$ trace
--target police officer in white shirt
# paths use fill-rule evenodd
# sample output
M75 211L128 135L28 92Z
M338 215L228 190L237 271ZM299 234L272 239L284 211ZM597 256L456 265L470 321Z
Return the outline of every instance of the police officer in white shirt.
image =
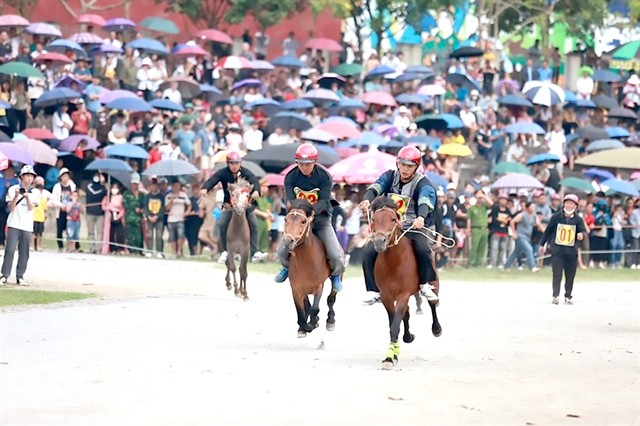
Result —
M1 270L0 285L6 284L12 270L13 260L16 248L18 249L18 260L16 270L16 279L18 285L26 286L27 284L24 278L29 257L30 246L34 225L34 214L33 209L37 206L40 199L40 191L32 186L36 174L32 166L26 165L22 167L19 177L20 184L12 186L8 189L6 198L10 212L7 221L7 227L6 246Z

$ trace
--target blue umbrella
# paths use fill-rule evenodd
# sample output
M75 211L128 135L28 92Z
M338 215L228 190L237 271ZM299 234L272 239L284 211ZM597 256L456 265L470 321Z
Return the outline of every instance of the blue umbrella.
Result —
M364 109L367 107L366 106L362 101L358 99L346 98L341 98L336 106L336 107L340 109Z
M299 110L310 109L314 107L314 105L311 101L304 99L295 99L293 100L287 101L281 104L282 108L286 110Z
M126 143L125 144L111 145L104 150L108 157L120 157L136 159L141 159L145 160L149 158L149 154L146 150L139 146Z
M518 134L546 134L546 132L541 126L536 123L532 122L519 122L510 125L505 128L505 133Z
M67 103L72 100L77 99L82 97L82 95L75 91L68 88L55 88L45 92L35 101L34 105L41 107L52 106L64 103Z
M366 76L365 79L377 78L387 74L391 74L396 73L396 70L390 67L385 65L381 65L381 66L376 67L369 72Z
M598 140L590 143L586 148L586 152L590 153L600 151L612 149L625 148L625 144L618 140L614 139L601 139L603 140Z
M149 103L154 109L162 110L180 112L184 112L183 106L176 103L168 99L154 99Z
M522 107L533 107L533 104L526 97L518 95L510 94L512 95L507 95L499 98L498 103L502 105Z
M631 182L613 178L614 179L608 179L602 182L601 184L608 187L610 189L607 192L611 191L631 196L636 197L640 196L640 193Z
M75 54L79 56L86 57L87 55L86 51L82 47L79 43L69 39L58 39L49 44L46 48L47 51L62 53L66 53L67 50L72 50Z
M527 162L527 165L531 165L536 164L547 162L559 162L560 160L561 159L557 156L553 154L547 153L541 153L531 157Z
M340 122L348 124L354 127L355 128L359 128L359 125L355 121L350 118L341 116L332 116L325 119L320 123L323 124L334 122Z
M133 172L132 168L125 161L117 159L99 159L93 161L86 166L84 170L98 171L102 171L107 173L112 172Z
M130 111L137 112L146 112L151 111L152 107L150 104L139 98L119 98L109 102L105 107L109 109L114 109Z
M565 102L570 103L576 103L578 99L576 95L572 92L568 90L564 89L565 98Z
M416 104L420 105L428 101L430 99L426 96L417 94L401 94L397 96L396 97L396 101L401 104Z
M591 100L587 99L578 99L576 100L575 105L579 108L596 109L598 108L596 104Z
M435 185L433 186L447 188L445 187L449 184L448 183L447 179L440 175L433 172L428 172L424 175L431 181L431 183Z
M165 45L158 41L153 39L141 38L140 39L136 39L128 43L126 46L131 48L161 55L168 55L169 52Z
M408 138L404 139L405 144L427 145L435 149L437 149L442 143L440 139L435 137L424 135L415 135Z
M422 75L415 73L409 73L405 72L405 73L398 76L393 80L393 83L401 83L410 81L421 80L425 77Z
M258 107L262 107L267 115L271 115L275 114L279 112L283 109L281 104L273 99L263 98L264 99L259 99L250 103L245 105L244 108L246 110L252 110Z
M452 114L431 114L427 115L423 115L415 119L415 121L418 126L427 130L435 128L439 128L442 129L446 128L451 129L455 129L464 127L464 125L459 117Z
M583 172L584 175L590 178L595 179L601 180L601 181L609 179L615 179L615 177L611 172L604 170L596 168L591 168L584 171Z
M613 83L621 81L620 75L608 70L596 70L592 76L591 76L594 81L603 82Z
M246 87L262 87L262 81L258 79L244 79L233 84L232 89L232 91L235 90Z
M388 142L384 137L379 134L375 132L369 131L363 131L361 138L351 139L339 144L343 147L365 146L376 145L381 146ZM403 144L400 145L403 146Z
M211 93L219 95L222 95L222 92L217 88L211 85L207 84L199 84L200 88L203 93Z
M293 56L280 56L276 58L270 62L275 66L290 68L302 68L306 67L306 64L297 58Z
M145 170L142 174L146 176L170 176L174 177L198 174L199 170L189 162L180 160L164 160L153 164Z
M105 43L96 46L89 51L89 53L94 55L98 53L114 53L118 54L123 52L123 50L119 47L117 47L111 44Z
M605 129L610 138L627 138L631 136L629 132L625 129L621 127L617 127L613 126L615 127L608 127Z
M576 133L573 133L566 136L566 143L569 144L574 141L580 138L580 135Z
M429 68L423 65L415 65L407 67L404 71L404 73L423 74L432 74L432 70Z
M306 130L313 127L307 118L299 114L294 112L289 112L287 111L278 113L269 119L269 124L271 129L278 127L286 131L292 128L299 130Z

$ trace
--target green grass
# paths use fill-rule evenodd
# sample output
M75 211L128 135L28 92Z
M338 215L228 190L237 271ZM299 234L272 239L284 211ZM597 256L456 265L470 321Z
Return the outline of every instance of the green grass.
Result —
M49 291L9 288L4 287L0 289L0 306L32 305L35 304L47 304L73 300L79 300L94 297L95 294L85 293Z

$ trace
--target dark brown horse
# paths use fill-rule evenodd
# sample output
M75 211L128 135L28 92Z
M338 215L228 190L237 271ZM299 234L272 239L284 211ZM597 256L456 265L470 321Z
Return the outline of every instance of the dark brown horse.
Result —
M249 257L250 247L250 230L248 220L246 216L246 209L250 207L251 203L250 195L253 190L253 186L243 179L239 179L235 184L229 184L228 189L230 193L232 213L227 230L227 248L228 256L226 262L227 271L226 278L226 286L229 291L231 288L231 276L233 276L233 281L234 293L237 297L241 297L245 300L249 299L246 286L247 276L247 265ZM236 256L239 256L240 260L239 272L240 276L240 285L238 286L236 275Z
M372 217L371 222L371 233L374 247L378 254L375 265L374 272L375 280L380 292L380 298L388 314L390 331L390 341L389 348L383 363L383 368L390 369L397 361L400 353L398 340L400 329L400 321L404 323L403 342L410 343L416 338L409 330L409 320L410 316L408 302L411 296L419 292L419 276L417 262L413 246L410 240L403 235L402 223L397 211L397 206L393 200L383 196L379 196L371 204ZM432 327L433 336L439 337L442 331L436 312L436 304L429 302L433 320ZM435 292L439 292L439 284L435 282L436 287Z
M285 218L284 236L282 240L283 248L291 253L288 270L290 283L297 314L298 332L298 337L303 337L318 327L319 317L319 306L325 281L330 277L330 268L327 260L324 246L318 237L311 232L314 218L313 206L306 200L292 200L288 213ZM335 313L333 307L336 300L336 292L332 289L327 299L328 308L329 310L326 325L327 330L331 331L335 329ZM310 304L309 295L314 295L313 305Z

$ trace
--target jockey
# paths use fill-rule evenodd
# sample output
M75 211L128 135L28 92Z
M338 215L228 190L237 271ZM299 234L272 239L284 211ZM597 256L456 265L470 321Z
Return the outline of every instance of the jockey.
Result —
M238 152L232 151L227 154L226 160L227 166L219 170L204 183L200 192L200 196L204 196L210 191L220 182L224 193L224 203L228 205L231 200L230 194L228 188L229 184L236 183L239 178L243 178L253 186L253 191L250 196L254 200L260 197L260 184L256 176L250 171L242 167L242 159ZM248 208L246 212L250 230L250 250L252 254L252 262L258 262L263 260L269 255L259 251L258 244L258 228L256 219L253 208ZM227 238L227 230L232 214L232 209L224 208L219 218L220 234L220 248L222 252L218 260L219 263L225 263L227 259L228 254L226 250Z
M339 242L331 223L332 207L330 198L332 187L332 176L323 168L315 166L318 158L318 152L316 147L309 143L304 143L297 148L295 155L297 166L286 175L284 183L285 189L285 198L287 202L297 199L305 199L314 205L314 211L315 215L312 230L322 241L325 247L330 268L332 288L336 291L340 291L342 287L340 276L344 271L345 267L342 258ZM283 267L274 280L279 283L284 282L288 276L288 263L290 255L280 244L277 253Z
M390 170L382 174L375 183L369 186L359 207L363 212L368 210L372 200L378 196L383 195L388 196L394 200L398 206L397 210L403 220L405 229L411 226L418 230L423 228L435 208L436 202L436 192L427 177L417 171L421 161L421 152L413 146L406 146L399 151L396 162L397 170ZM427 237L416 232L409 232L405 235L411 240L416 254L420 279L420 293L430 301L437 301L438 297L431 288L430 282L436 279L436 274L432 266L431 252ZM377 253L370 242L365 248L363 255L363 268L366 286L367 290L375 293L374 297L366 303L373 304L380 301L380 295L374 279L374 269Z

